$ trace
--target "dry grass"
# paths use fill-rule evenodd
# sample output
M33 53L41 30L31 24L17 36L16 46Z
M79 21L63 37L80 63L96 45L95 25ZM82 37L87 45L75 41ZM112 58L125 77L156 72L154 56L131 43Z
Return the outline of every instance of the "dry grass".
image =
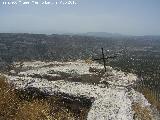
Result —
M92 64L93 63L92 58L89 58L85 60L85 63L90 64Z
M11 86L7 83L4 77L0 77L0 120L11 119L12 119L17 108L18 102L19 102L17 97Z
M134 119L139 120L152 120L151 112L145 107L143 107L139 104L138 103L134 103L132 106L133 111L134 109L135 114L134 115Z
M36 98L29 100L24 99L18 96L21 96L19 91L17 95L17 93L6 81L4 77L0 76L0 120L75 120L73 119L85 120L86 118L87 113L89 109L84 107L80 108L78 114L71 109L72 105L69 104L68 106L61 102L61 98L59 97L54 96L42 99L36 99Z
M148 88L143 88L142 92L144 95L152 105L154 105L160 112L160 101L158 101L156 97L152 92L153 91Z
M14 117L17 120L51 120L52 117L50 115L50 109L48 103L43 101L32 101L30 102L26 101L24 102L23 102L20 104Z

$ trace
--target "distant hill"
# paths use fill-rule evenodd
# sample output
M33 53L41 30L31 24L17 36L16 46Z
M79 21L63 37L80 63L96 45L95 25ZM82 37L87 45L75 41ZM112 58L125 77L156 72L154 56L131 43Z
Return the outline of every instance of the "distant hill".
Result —
M118 33L114 33L102 32L86 32L88 33L84 33L81 35L89 36L102 37L123 37L126 36Z
M65 60L72 59L85 59L93 56L94 57L98 57L101 52L101 47L102 47L106 50L110 50L110 53L106 53L106 55L116 53L117 51L121 51L125 50L134 52L135 51L139 50L141 51L152 50L152 52L159 51L160 49L160 37L158 36L139 36L121 37L124 35L101 32L89 32L80 35L76 35L72 34L68 35L62 35L54 34L50 35L40 34L29 34L25 33L21 34L11 33L0 33L0 61L11 62L11 61L24 60L56 60L63 59L61 60L67 59Z
M128 35L117 33L102 32L89 32L85 33L65 33L60 35L78 35L82 36L95 37L110 38L131 38L136 39L134 38L139 39L147 39L145 40L149 39L149 40L153 39L156 40L154 39L160 40L160 35Z

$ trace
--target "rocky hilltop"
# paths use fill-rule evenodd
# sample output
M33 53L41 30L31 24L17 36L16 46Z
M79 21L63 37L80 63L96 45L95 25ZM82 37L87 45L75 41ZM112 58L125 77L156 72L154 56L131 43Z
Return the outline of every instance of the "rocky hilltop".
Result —
M51 62L43 62L39 61L27 62L19 63L21 62L14 62L14 69L10 71L8 75L6 75L8 81L12 84L18 89L37 88L42 92L46 94L53 95L57 94L64 95L68 99L70 99L71 95L73 99L74 98L81 100L84 98L90 100L91 104L90 109L87 116L87 120L134 120L138 119L147 120L153 119L158 120L158 115L144 96L140 93L134 90L132 86L138 79L136 75L129 73L127 74L121 71L114 70L112 67L107 66L107 72L104 73L103 66L97 63L93 62L84 61L78 60L80 61L68 62L59 62L55 61ZM145 114L142 112L147 111Z

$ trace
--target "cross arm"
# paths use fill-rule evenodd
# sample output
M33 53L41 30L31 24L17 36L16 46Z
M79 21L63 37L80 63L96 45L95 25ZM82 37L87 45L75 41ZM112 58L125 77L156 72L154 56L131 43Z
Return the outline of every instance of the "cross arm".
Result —
M118 56L107 56L109 57L101 58L96 58L92 60L100 60L105 59L109 59L117 57Z
M107 59L118 57L116 56L109 56L103 59ZM102 59L104 58L100 58Z

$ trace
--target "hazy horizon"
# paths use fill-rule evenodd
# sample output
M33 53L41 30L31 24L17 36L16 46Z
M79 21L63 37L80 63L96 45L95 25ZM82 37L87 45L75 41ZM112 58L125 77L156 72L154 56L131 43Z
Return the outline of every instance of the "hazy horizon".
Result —
M79 33L96 32L100 32L117 33L125 35L160 35L160 15L159 13L160 9L159 4L160 6L160 0L121 0L117 1L109 0L91 0L93 1L85 0L75 0L77 3L77 5L18 5L3 5L1 0L0 7L0 33L37 33L50 34L59 33L57 34L66 33ZM37 0L40 4L43 0ZM47 0L50 1L57 1L55 0Z

